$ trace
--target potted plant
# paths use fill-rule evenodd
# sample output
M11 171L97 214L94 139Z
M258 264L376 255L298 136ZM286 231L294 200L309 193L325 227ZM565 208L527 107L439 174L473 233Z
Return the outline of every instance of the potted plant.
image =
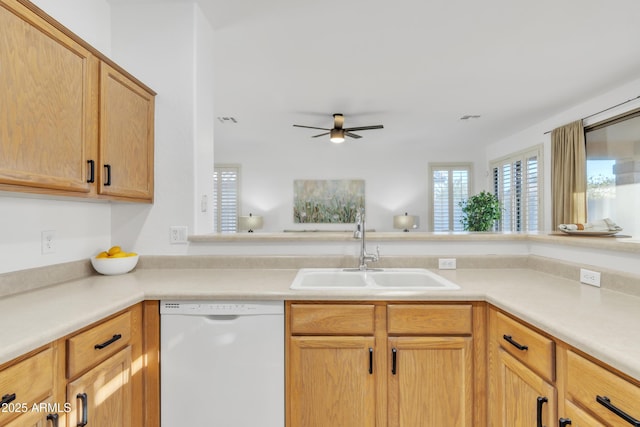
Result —
M494 225L495 221L500 220L502 211L499 201L496 196L483 190L482 192L460 202L459 205L462 209L463 215L461 221L466 231L489 231Z

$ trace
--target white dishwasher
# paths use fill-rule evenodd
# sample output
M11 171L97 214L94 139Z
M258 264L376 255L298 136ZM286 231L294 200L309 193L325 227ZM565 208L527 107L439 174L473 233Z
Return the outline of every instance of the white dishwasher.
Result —
M161 301L161 427L182 427L186 426L211 427L284 427L284 301Z

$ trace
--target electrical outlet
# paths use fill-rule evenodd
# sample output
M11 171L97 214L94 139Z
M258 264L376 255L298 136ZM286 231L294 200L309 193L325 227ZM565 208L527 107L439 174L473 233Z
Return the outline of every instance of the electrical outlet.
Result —
M55 231L51 230L46 231L41 231L41 254L50 254L55 253L56 246L55 235Z
M438 268L444 270L455 270L456 268L456 258L439 258L438 261Z
M188 243L187 237L188 233L188 226L170 226L170 244L181 244Z
M580 269L580 282L591 286L600 287L600 279L601 273L599 272L589 270L585 269Z

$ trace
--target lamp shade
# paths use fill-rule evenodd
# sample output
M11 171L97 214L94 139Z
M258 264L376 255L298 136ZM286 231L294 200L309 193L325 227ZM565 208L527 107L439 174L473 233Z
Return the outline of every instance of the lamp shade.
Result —
M393 221L393 227L396 229L401 229L406 232L408 232L410 228L415 228L417 222L416 220L416 216L410 215L406 213L403 215L398 215L394 216Z
M249 216L239 216L238 225L240 230L248 230L248 232L252 232L256 229L259 229L263 227L263 216L253 216L250 212Z

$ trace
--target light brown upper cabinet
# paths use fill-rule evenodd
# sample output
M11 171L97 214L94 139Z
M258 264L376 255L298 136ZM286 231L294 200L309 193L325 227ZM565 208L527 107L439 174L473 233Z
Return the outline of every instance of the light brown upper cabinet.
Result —
M88 168L96 133L95 127L97 107L94 88L97 83L97 60L91 52L35 14L14 1L2 0L0 4L0 100L0 184L16 185L31 188L59 190L78 193L89 193L92 185L88 181Z
M124 71L95 49L26 0L0 0L0 122L0 190L145 202L153 202L154 99L155 93Z
M153 142L154 106L154 95L103 61L100 65L100 170L100 194L152 201L153 196L154 146Z

